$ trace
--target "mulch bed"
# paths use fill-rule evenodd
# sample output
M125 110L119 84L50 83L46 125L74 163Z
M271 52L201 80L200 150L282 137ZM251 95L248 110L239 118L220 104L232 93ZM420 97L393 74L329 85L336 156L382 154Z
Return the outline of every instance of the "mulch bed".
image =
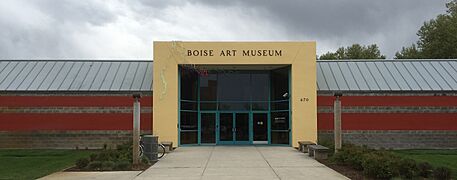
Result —
M132 169L128 170L119 170L122 171L143 171L147 169L156 163L152 161L150 165L140 165L136 167L132 167ZM99 172L102 170L97 171L93 170L80 169L75 166L68 168L63 171L68 172ZM118 170L111 170L114 171L120 171Z
M350 179L355 180L361 180L372 179L364 176L362 171L359 171L347 166L338 165L329 161L330 160L318 160L319 162L332 169L342 174Z

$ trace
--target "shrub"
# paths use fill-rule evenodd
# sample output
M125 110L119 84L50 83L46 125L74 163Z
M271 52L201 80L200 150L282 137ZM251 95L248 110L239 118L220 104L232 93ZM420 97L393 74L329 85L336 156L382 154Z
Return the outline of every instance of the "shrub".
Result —
M104 161L106 162L102 162L101 166L101 170L106 171L110 171L114 169L115 163L112 161Z
M87 167L89 170L100 170L102 165L102 162L100 161L93 161L89 163Z
M329 156L333 156L333 155L335 151L335 147L333 141L326 139L320 139L322 140L318 140L318 144L326 147L329 148L328 154Z
M435 179L442 180L446 180L451 179L451 170L449 168L445 167L440 167L436 168L433 172Z
M348 145L344 145L342 149L332 157L332 160L341 165L347 165L352 167L355 169L359 170L363 170L362 161L363 163L363 155L372 151L374 151L364 146L357 146L349 144Z
M130 170L131 168L131 163L130 163L127 161L118 161L120 162L116 162L114 166L114 170Z
M431 175L433 171L433 167L427 162L422 162L417 165L418 169L418 174L423 177L426 178L430 177L430 175Z
M104 150L95 155L91 155L91 161L115 161L121 157L121 153L129 153L127 152L121 152L114 150Z
M379 179L389 179L396 176L398 174L397 169L398 171L398 158L387 152L383 151L375 151L377 152L373 152L363 155L363 163L362 161L363 170L364 174L371 177Z
M80 169L84 169L89 163L89 159L85 158L81 158L77 160L76 163L75 162L77 168Z
M100 152L97 157L96 160L101 161L109 161L111 159L109 151L105 150L101 152Z
M416 165L416 161L411 159L401 159L399 163L399 168L398 170L400 174L400 176L406 179L411 179L417 174L418 170L418 169Z
M149 165L150 163L149 159L147 157L143 156L142 155L141 162L141 163L145 165Z
M95 161L97 158L98 154L94 153L93 153L91 154L90 155L90 161Z
M131 141L129 141L129 142L121 144L116 146L116 149L120 151L128 151L132 149L133 142Z
M80 159L75 162L76 166L80 169L93 170L102 170L106 171L115 170L131 170L132 154L132 147L131 142L116 146L118 149L111 149L105 145L103 150L99 152L91 154L89 158L84 159ZM149 161L146 159L141 159L141 163L145 165L149 165Z

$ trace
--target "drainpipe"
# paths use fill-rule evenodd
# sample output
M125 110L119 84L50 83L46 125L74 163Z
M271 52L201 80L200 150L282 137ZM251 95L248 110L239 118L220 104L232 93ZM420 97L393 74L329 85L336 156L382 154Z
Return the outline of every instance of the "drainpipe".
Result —
M333 95L335 96L334 107L334 137L335 153L337 153L342 147L342 132L341 123L341 98L342 94L341 92L337 92Z
M132 164L134 165L138 165L140 161L139 158L139 149L140 129L140 101L141 95L139 94L133 94L134 101L133 106L133 149L132 147L133 153L133 160Z

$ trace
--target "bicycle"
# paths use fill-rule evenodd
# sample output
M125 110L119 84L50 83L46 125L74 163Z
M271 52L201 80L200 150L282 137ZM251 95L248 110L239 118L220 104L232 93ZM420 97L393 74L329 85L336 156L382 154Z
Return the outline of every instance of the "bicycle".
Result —
M165 154L166 153L166 149L164 145L160 143L158 145L157 153L158 159L162 158ZM140 136L139 143L139 157L142 157L144 154L144 143L142 139L142 136Z

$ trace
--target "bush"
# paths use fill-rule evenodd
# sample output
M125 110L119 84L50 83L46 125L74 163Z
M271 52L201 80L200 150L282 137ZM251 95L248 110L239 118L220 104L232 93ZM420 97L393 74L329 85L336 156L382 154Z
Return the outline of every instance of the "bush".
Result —
M95 161L97 158L98 154L94 153L93 153L91 154L90 155L90 161Z
M79 159L75 162L76 166L80 169L91 170L101 170L105 171L116 170L131 170L131 163L133 159L132 156L132 146L131 142L116 146L118 149L111 149L105 146L104 145L104 150L100 151L101 152L91 154L89 158L85 158ZM140 162L144 165L148 165L150 164L147 158L145 156Z
M442 180L446 180L451 179L451 170L449 168L445 167L440 167L436 168L433 172L434 176L435 179Z
M433 167L427 162L422 162L417 165L418 169L418 174L422 177L427 178L431 176L429 175L431 175L433 171Z
M77 160L76 163L75 162L77 168L80 169L84 169L89 163L89 159L85 158L81 158Z
M363 170L364 174L371 177L379 179L390 179L398 174L397 169L398 171L398 158L394 156L390 153L383 151L376 151L378 152L373 152L363 155L363 163L362 161Z
M130 163L127 161L118 161L120 162L116 162L114 166L114 170L130 170L131 168L131 163Z
M145 156L142 156L141 161L140 163L145 165L149 165L150 163L149 159Z
M115 163L112 161L104 161L106 162L102 162L101 166L101 170L106 171L110 171L114 169Z
M406 179L411 179L417 174L418 170L418 169L416 165L416 161L411 159L401 159L399 163L399 168L398 170L400 174L400 176Z
M332 160L337 163L337 164L350 166L357 170L363 170L362 161L363 163L363 155L372 151L374 151L364 146L357 146L349 144L343 146L341 150L332 157Z
M129 150L131 151L133 143L134 142L130 141L129 142L122 144L116 146L116 149L119 151L129 151Z
M318 139L318 144L326 147L329 148L328 154L329 156L333 156L333 155L335 151L335 147L333 141L326 139L320 139L319 141Z
M102 162L100 161L93 161L89 163L87 167L89 170L101 170L102 164Z
M105 150L101 152L100 152L97 157L96 160L101 161L107 161L111 160L110 153L109 151Z

